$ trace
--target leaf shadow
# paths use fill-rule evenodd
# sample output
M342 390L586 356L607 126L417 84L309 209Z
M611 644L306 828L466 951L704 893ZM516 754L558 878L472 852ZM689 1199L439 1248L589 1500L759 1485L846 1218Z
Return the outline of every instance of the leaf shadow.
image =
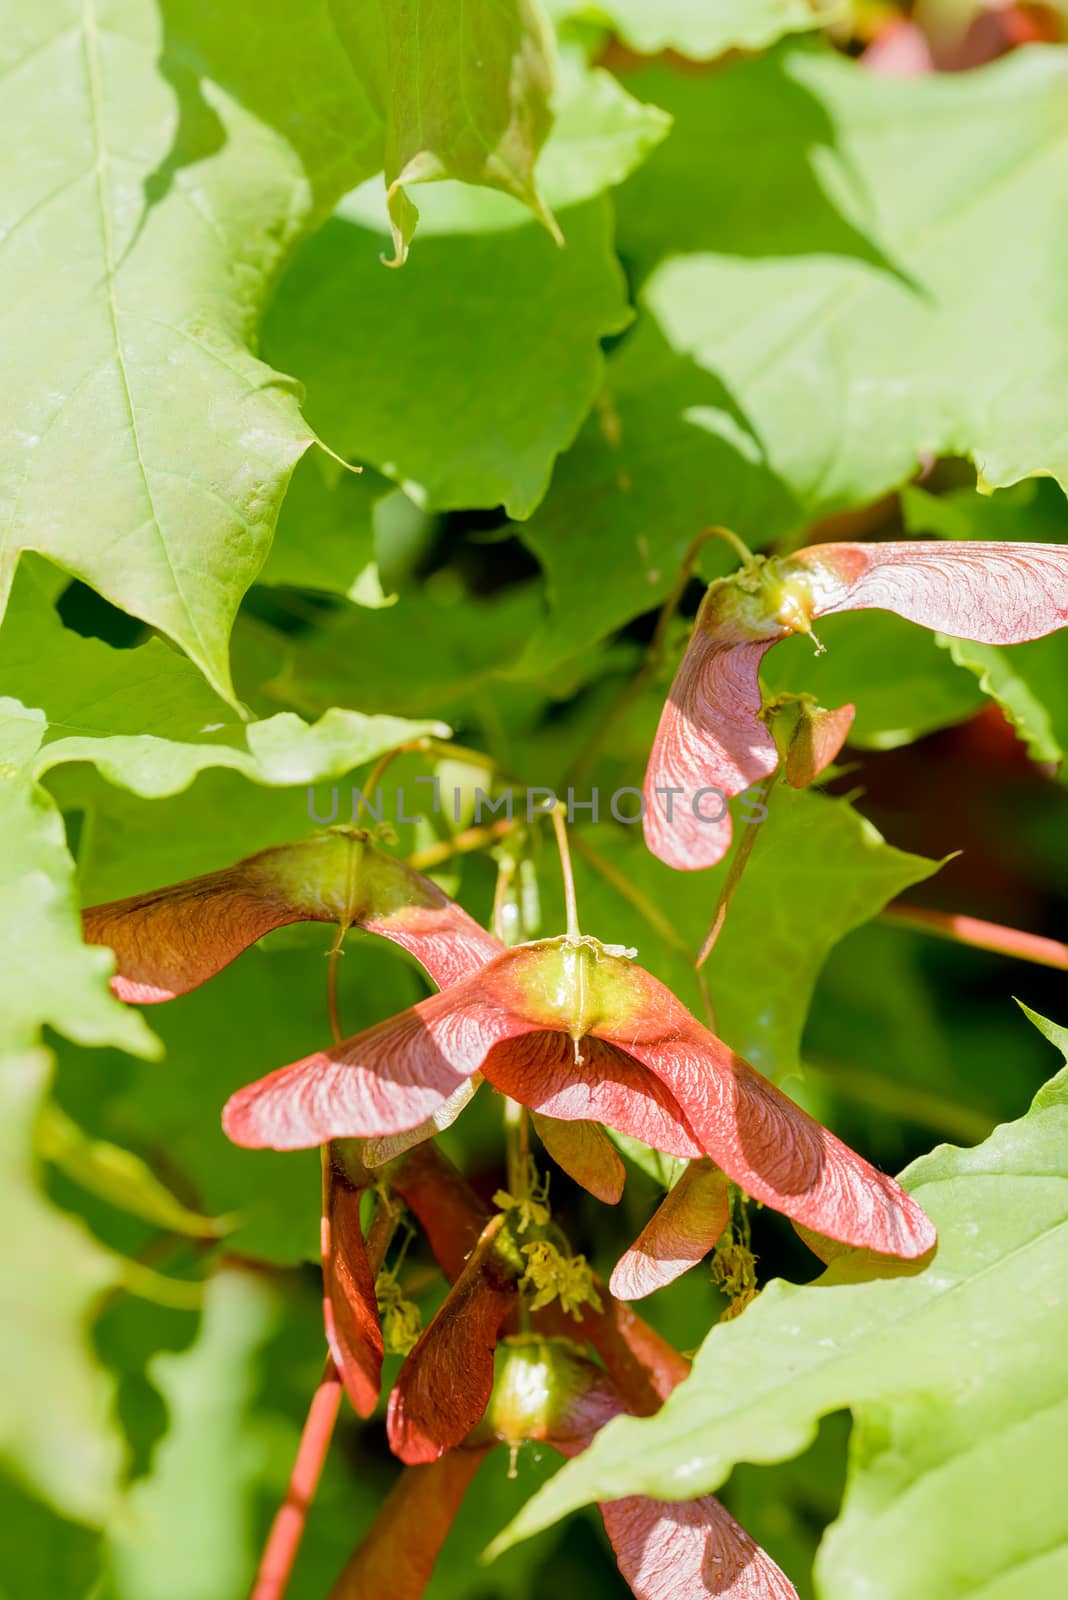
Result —
M710 523L727 524L758 547L794 530L806 520L799 501L772 465L758 429L722 379L671 345L647 308L608 362L601 398L572 447L557 463L548 495L529 521L515 529L547 573L550 613L527 649L522 667L533 674L573 654L578 640L584 645L625 625L661 603L693 538ZM705 579L725 573L733 562L718 542L704 550L699 567Z
M170 196L181 174L219 155L230 139L229 112L215 109L228 101L284 140L312 189L318 213L324 214L349 185L372 175L380 160L381 116L353 59L353 47L331 0L312 0L303 8L298 31L288 0L262 0L246 26L224 6L189 6L181 0L159 0L162 31L156 69L173 92L177 116L169 148L142 183L143 208L125 257L143 232L152 210Z
M748 258L827 255L850 258L885 272L916 292L921 287L888 255L873 234L873 207L863 176L843 148L826 106L789 70L796 59L813 59L810 50L777 52L736 65L714 77L679 75L656 65L628 80L630 91L669 110L675 120L671 135L618 191L619 247L641 282L665 255L709 253Z

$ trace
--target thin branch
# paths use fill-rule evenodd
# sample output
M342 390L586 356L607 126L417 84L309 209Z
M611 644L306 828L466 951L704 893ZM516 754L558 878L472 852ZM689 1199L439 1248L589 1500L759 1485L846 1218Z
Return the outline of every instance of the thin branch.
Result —
M309 1509L315 1494L335 1427L343 1391L342 1383L332 1358L328 1356L306 1418L284 1501L276 1515L267 1540L249 1600L283 1600L303 1535Z
M1045 937L963 915L910 905L894 901L880 913L884 920L957 943L1034 963L1059 970L1068 970L1068 945Z
M707 934L695 961L695 968L699 971L708 958L720 935L733 897L750 858L766 816L747 825L734 851L725 880L722 886ZM767 802L781 769L777 769L768 782L764 797Z
M518 818L503 818L491 824L475 826L453 835L448 839L414 852L407 859L408 865L419 871L430 871L457 855L471 853L486 847L513 830L520 823Z

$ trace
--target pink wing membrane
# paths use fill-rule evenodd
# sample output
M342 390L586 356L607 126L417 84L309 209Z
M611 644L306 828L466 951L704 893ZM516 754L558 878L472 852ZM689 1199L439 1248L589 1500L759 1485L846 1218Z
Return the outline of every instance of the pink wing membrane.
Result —
M599 1125L589 1121L562 1121L533 1112L532 1119L536 1131L551 1158L579 1184L603 1203L614 1204L621 1198L625 1180L625 1170L619 1155Z
M729 1190L727 1177L710 1160L693 1161L667 1195L633 1245L621 1257L612 1274L609 1285L612 1295L624 1300L640 1299L673 1281L695 1265L714 1248L729 1220Z
M401 945L419 961L440 989L472 975L505 948L431 881L359 838L315 836L308 840L264 850L222 870L143 894L85 910L83 921L86 942L110 946L119 967L111 986L120 999L135 1004L158 1003L186 993L213 977L265 934L302 919L358 926Z
M917 1203L890 1177L878 1172L691 1018L687 1032L659 1043L635 1045L634 1054L662 1079L676 1098L704 1149L748 1195L829 1238L909 1260L926 1254L936 1242L935 1229Z
M796 1590L787 1577L713 1496L707 1495L691 1501L666 1503L638 1495L598 1505L621 1572L637 1600L797 1600ZM591 1367L587 1392L577 1395L570 1414L549 1440L565 1457L579 1455L602 1425L627 1409L607 1377Z
M665 1503L637 1496L602 1504L600 1509L607 1534L617 1555L620 1572L638 1600L797 1600L797 1592L787 1577L713 1496L704 1496L688 1502Z
M405 1361L389 1399L387 1429L391 1451L409 1465L433 1461L462 1442L482 1418L493 1387L495 1349L500 1331L517 1303L516 1276L496 1253L496 1238L504 1218L498 1215L489 1223L445 1301Z
M1035 639L1068 625L1068 546L1015 542L900 541L874 544L825 544L801 549L793 559L812 569L817 589L816 616L846 610L883 608L936 631L986 644L1005 644Z
M597 1122L617 1129L669 1154L691 1157L704 1153L672 1095L654 1073L613 1044L597 1038L584 1038L577 1050L567 1033L539 1030L511 1038L491 1048L482 1065L483 1074L492 1085L542 1115L565 1121Z
M933 630L991 645L1033 640L1068 625L1068 547L1021 542L896 541L870 544L823 544L799 550L783 564L784 572L806 569L811 589L807 613L814 617L855 609L887 609ZM730 798L771 775L777 764L774 742L758 716L762 703L758 672L763 655L788 629L778 631L769 638L751 638L698 621L664 708L646 775L645 837L650 850L668 865L682 870L713 866L729 849L731 820L707 821L695 814L694 801L702 789L716 788ZM795 760L791 782L810 781L833 757L833 744L848 732L850 708L842 708L821 728L822 746ZM710 794L697 803L709 817L717 812Z
M367 932L379 935L404 948L421 964L439 989L446 989L476 973L505 950L505 946L426 879L420 881L441 896L440 905L411 905L382 916L371 916L361 924Z
M878 1172L752 1068L706 1028L651 974L635 965L631 980L642 997L644 1026L610 1034L616 1051L645 1066L665 1084L702 1151L750 1195L828 1238L910 1260L924 1254L935 1244L935 1231L926 1215L892 1178ZM669 1149L650 1136L638 1134L657 1148Z
M365 1139L362 1151L362 1159L367 1168L376 1168L396 1159L450 1127L470 1102L483 1081L480 1073L475 1073L461 1084L428 1119L406 1132L385 1137Z
M251 1148L294 1149L312 1147L342 1137L381 1137L406 1132L433 1117L480 1067L488 1050L526 1025L510 1013L486 1002L476 978L424 1001L326 1051L320 1051L235 1092L223 1109L223 1128L233 1142Z
M300 909L266 897L246 882L239 866L147 893L87 909L82 916L86 943L109 946L115 954L118 969L110 984L114 993L125 1002L142 1005L166 1001L193 990L218 973L258 939L278 928L302 919Z
M757 716L762 704L758 668L774 638L725 643L717 640L699 622L689 643L664 708L651 753L644 786L646 807L643 832L649 849L667 865L689 871L714 865L728 850L732 835L731 819L716 794L700 795L702 790L716 789L729 799L771 775L779 761L774 739ZM665 791L679 790L670 799Z

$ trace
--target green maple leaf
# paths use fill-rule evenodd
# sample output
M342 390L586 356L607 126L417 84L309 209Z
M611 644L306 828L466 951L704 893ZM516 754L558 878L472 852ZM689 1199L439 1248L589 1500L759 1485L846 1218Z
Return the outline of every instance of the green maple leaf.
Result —
M0 666L5 688L40 709L39 749L14 761L38 778L64 764L90 762L112 783L147 797L173 795L188 787L202 770L227 767L252 781L274 787L305 785L340 776L409 738L449 732L440 722L367 715L333 706L311 726L291 712L253 721L239 721L211 694L197 670L159 639L130 650L119 650L64 628L29 572L18 587L0 635Z
M311 726L290 712L251 724L219 719L222 708L193 666L161 640L124 652L66 630L26 572L0 635L0 667L5 685L48 708L27 707L16 699L0 700L0 1014L7 1044L20 1048L36 1043L42 1023L83 1044L110 1044L150 1056L158 1044L136 1011L115 1001L108 992L109 954L82 944L74 885L74 869L56 802L38 780L68 763L92 763L108 781L145 796L172 795L186 789L203 770L224 767L267 787L290 787L338 777L411 736L443 729L442 725L333 709Z
M120 1518L115 1518L108 1532L106 1592L112 1600L205 1600L246 1592L256 1566L250 1497L263 1478L271 1438L255 1408L263 1349L280 1317L280 1297L269 1283L251 1272L224 1270L211 1279L198 1338L188 1351L160 1353L151 1359L148 1370L166 1405L170 1428L156 1450L149 1474L132 1485ZM188 1559L191 1542L199 1552L195 1564Z
M1068 751L1068 634L1062 631L1021 645L993 646L937 635L936 641L956 663L975 676L983 692L997 701L1035 761L1060 765ZM1035 478L993 494L981 494L968 488L936 496L910 485L901 492L906 528L919 535L937 534L956 539L1036 540L1042 542L1068 541L1068 504L1052 482Z
M1063 1336L1063 1288L1068 1256L1068 1069L1042 1089L1025 1117L1000 1127L975 1150L941 1147L913 1164L901 1177L940 1228L937 1254L925 1268L891 1266L848 1251L811 1286L772 1282L740 1318L712 1330L689 1377L653 1419L613 1421L584 1454L552 1480L516 1519L502 1543L527 1535L585 1501L637 1493L682 1499L718 1488L735 1463L786 1460L812 1441L819 1418L848 1405L858 1419L843 1518L831 1531L816 1567L822 1596L834 1600L865 1594L884 1600L943 1600L974 1595L1057 1600L1068 1576L1068 1516L1059 1476L1068 1385ZM1068 1030L1033 1019L1064 1052Z
M261 307L294 243L352 182L374 173L381 149L378 119L332 26L324 0L305 9L298 28L282 1L217 15L192 3L168 7L164 24L148 0L102 16L95 1L44 0L6 30L0 57L7 142L23 151L7 220L0 317L10 376L0 406L0 600L6 600L20 550L39 550L178 642L225 698L233 697L227 655L229 630L241 597L264 559L289 473L312 439L291 385L257 359L251 347ZM257 42L254 52L234 47L245 34Z
M653 609L667 596L692 539L713 520L729 524L756 546L787 531L798 522L798 505L769 467L761 445L716 377L671 349L648 316L641 316L635 329L606 363L604 383L575 443L560 461L545 499L529 520L515 529L545 570L551 610L549 618L528 644L522 667L532 676L543 674L639 613ZM703 551L699 570L706 577L720 576L733 564L725 548L713 540Z
M446 7L428 0L406 2L403 26L361 8L315 0L296 19L284 0L220 9L179 0L161 18L148 0L102 14L96 0L46 0L18 17L0 43L4 141L22 152L1 225L0 332L8 358L8 379L0 406L0 608L6 602L21 551L39 551L181 645L223 697L234 701L228 656L229 634L241 598L264 562L291 471L312 440L293 382L258 358L255 339L263 308L296 244L323 219L343 192L399 162L408 170L432 149L442 174L496 182L499 158L531 201L523 175L548 127L548 66L543 25L528 0L480 5L480 29L456 29ZM364 23L381 28L383 50L362 48ZM643 113L650 140L663 134L664 116ZM409 59L416 21L423 33L420 66ZM476 72L477 102L459 92Z
M16 701L0 699L0 739L5 758L0 770L0 1008L5 1048L23 1049L36 1043L44 1022L85 1045L112 1044L147 1056L158 1052L154 1037L138 1014L113 999L106 985L112 963L107 952L83 946L76 907L73 864L67 850L62 820L52 799L34 784L32 767L46 725L42 713L27 710Z
M563 239L535 184L534 165L551 126L553 39L535 0L467 0L459 12L451 0L374 0L351 3L342 2L337 11L352 56L376 90L383 110L387 203L394 244L393 266L403 265L420 215L404 186L448 177L501 190L528 206L560 244Z
M269 556L257 579L260 584L297 587L340 594L360 605L389 603L382 592L376 561L375 510L387 494L401 494L375 472L366 470L358 475L343 471L318 451L307 455L296 469L285 498Z

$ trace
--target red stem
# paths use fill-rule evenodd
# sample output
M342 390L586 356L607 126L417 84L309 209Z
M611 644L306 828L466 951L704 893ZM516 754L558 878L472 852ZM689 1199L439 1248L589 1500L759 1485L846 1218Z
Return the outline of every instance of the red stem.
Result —
M343 1392L342 1383L332 1359L328 1355L319 1384L311 1401L284 1501L276 1514L264 1549L249 1600L283 1600L302 1539L309 1509L314 1497L333 1433Z
M1068 970L1068 945L1048 938L963 915L893 902L882 913L883 918L905 926L959 943L1061 970Z

